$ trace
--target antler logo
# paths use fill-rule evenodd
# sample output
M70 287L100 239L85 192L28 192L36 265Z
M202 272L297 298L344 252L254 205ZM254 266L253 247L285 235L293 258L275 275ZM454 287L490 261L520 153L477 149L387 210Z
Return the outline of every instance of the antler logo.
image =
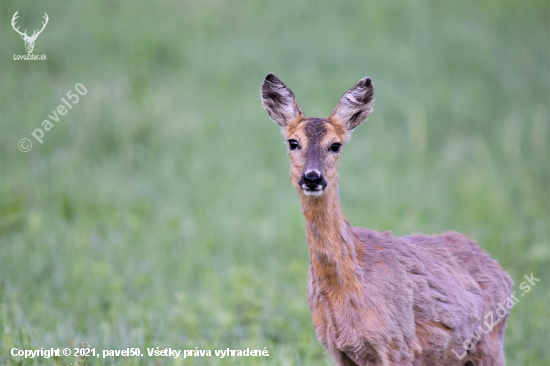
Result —
M47 24L49 19L46 13L44 17L46 21L42 23L43 25L42 29L38 31L35 29L31 37L26 34L27 29L23 32L19 31L19 25L16 29L16 20L19 16L17 10L12 19L11 23L14 30L21 35L25 43L25 47L28 54L32 53L36 40L38 36L43 31Z

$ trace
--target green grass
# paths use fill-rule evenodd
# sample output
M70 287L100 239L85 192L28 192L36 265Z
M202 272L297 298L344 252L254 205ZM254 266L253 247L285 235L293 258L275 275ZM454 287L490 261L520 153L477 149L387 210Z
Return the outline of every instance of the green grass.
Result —
M301 206L288 178L289 164L279 131L260 106L259 91L264 75L273 71L294 91L306 115L328 116L343 93L362 77L371 76L376 88L376 107L369 120L357 129L342 154L340 170L342 205L351 224L402 235L417 231L429 233L456 230L475 238L510 274L518 286L524 275L532 273L542 281L513 308L504 339L508 365L549 365L550 294L549 189L550 6L547 1L407 2L127 2L11 2L0 0L1 159L0 212L0 365L66 365L77 360L74 356L31 360L10 356L11 349L69 348L86 341L97 350L154 347L180 349L268 348L269 358L95 358L91 365L329 365L333 362L315 338L306 297L308 257ZM13 61L13 54L25 54L24 44L8 22L18 9L21 26L31 29L46 11L51 20L36 42L34 54L47 54L48 61ZM79 82L89 90L38 144L30 134L61 102L61 98ZM16 145L23 136L33 141L32 151L21 153Z

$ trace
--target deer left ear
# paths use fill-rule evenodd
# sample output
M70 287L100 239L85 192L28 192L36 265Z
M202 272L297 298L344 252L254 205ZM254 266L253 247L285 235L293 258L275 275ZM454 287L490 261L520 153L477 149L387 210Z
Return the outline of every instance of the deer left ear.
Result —
M302 115L302 112L292 92L277 76L270 72L265 78L262 87L262 104L265 109L273 120L283 127L287 126L289 122L297 117Z
M372 110L374 102L374 87L370 78L367 77L362 79L342 96L338 104L332 113L331 118L335 119L346 127L350 131L362 123L365 118L369 115Z

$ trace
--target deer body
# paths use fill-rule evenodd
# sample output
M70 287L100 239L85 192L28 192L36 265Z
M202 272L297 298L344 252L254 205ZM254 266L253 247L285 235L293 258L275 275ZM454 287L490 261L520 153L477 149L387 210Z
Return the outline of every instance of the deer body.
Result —
M310 260L308 287L308 300L318 340L326 347L339 365L374 365L378 366L401 365L427 366L458 365L504 365L502 341L506 318L494 325L487 322L487 315L509 296L512 283L505 271L473 242L464 236L453 232L430 236L420 234L402 237L351 226L342 213L338 189L338 159L340 148L349 138L349 132L364 120L372 108L374 91L370 78L363 79L345 94L330 117L325 119L305 117L290 90L274 74L268 74L262 88L263 106L273 119L283 127L283 134L289 142L292 181L302 202Z

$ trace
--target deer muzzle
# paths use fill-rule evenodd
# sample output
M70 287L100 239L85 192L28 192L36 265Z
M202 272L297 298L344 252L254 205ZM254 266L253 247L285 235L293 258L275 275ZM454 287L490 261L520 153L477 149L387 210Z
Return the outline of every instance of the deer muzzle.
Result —
M302 190L307 196L317 196L321 195L327 186L327 182L321 172L316 169L312 169L310 170L304 171L298 183L299 186Z

